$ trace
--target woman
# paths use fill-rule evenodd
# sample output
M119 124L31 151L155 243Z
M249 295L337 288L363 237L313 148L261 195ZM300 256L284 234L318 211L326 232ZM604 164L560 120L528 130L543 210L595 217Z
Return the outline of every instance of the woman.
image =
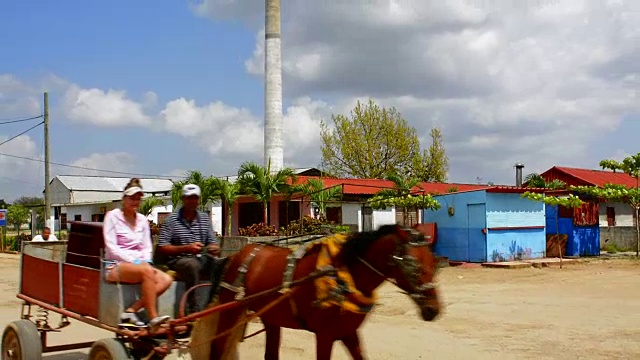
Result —
M141 284L141 298L125 310L121 317L121 326L146 326L136 314L141 309L145 307L151 319L148 325L153 329L171 318L167 316L158 316L156 298L169 288L173 279L167 274L154 268L151 264L153 248L148 220L138 210L143 192L139 179L133 178L126 186L123 193L122 209L117 208L108 212L105 216L103 226L103 232L105 243L105 279L109 282L117 282L135 284Z

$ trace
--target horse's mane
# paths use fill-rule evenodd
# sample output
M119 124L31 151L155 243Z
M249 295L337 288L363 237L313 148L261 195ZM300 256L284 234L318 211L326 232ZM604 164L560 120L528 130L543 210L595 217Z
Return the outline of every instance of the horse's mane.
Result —
M344 263L348 265L364 254L369 247L377 240L384 236L396 233L396 225L383 225L376 231L360 232L351 234L348 239L344 244L340 253L340 256L344 262Z

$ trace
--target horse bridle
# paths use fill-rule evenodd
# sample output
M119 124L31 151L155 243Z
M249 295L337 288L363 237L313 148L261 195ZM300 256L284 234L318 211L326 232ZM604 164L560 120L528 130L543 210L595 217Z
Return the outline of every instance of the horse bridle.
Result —
M409 248L415 247L429 246L423 235L413 229L409 229L409 235L415 238L420 238L421 240L402 242L396 241L396 248L391 257L391 266L399 268L409 281L410 291L406 294L416 301L421 301L435 297L422 294L427 290L433 289L437 286L432 282L419 284L419 275L420 265L415 257L409 255ZM394 279L390 279L384 274L366 261L358 256L358 260L374 272L395 285L400 288L399 284Z

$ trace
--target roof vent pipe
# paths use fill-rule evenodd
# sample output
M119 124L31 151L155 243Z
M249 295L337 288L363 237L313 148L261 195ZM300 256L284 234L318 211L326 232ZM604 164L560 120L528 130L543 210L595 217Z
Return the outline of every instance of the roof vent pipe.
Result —
M515 164L516 172L516 187L522 187L523 181L523 170L522 170L525 166L521 163L519 162Z

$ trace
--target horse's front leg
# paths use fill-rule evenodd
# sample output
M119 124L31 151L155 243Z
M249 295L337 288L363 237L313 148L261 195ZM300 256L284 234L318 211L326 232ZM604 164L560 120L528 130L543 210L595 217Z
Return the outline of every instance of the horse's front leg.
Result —
M347 336L342 338L341 340L346 347L349 352L351 356L354 360L364 360L361 346L359 337L356 331L355 331Z
M329 333L316 333L316 360L331 360L332 349L335 338Z
M270 325L264 324L265 328L266 338L266 342L264 360L279 360L279 353L281 334L281 327L274 325Z

